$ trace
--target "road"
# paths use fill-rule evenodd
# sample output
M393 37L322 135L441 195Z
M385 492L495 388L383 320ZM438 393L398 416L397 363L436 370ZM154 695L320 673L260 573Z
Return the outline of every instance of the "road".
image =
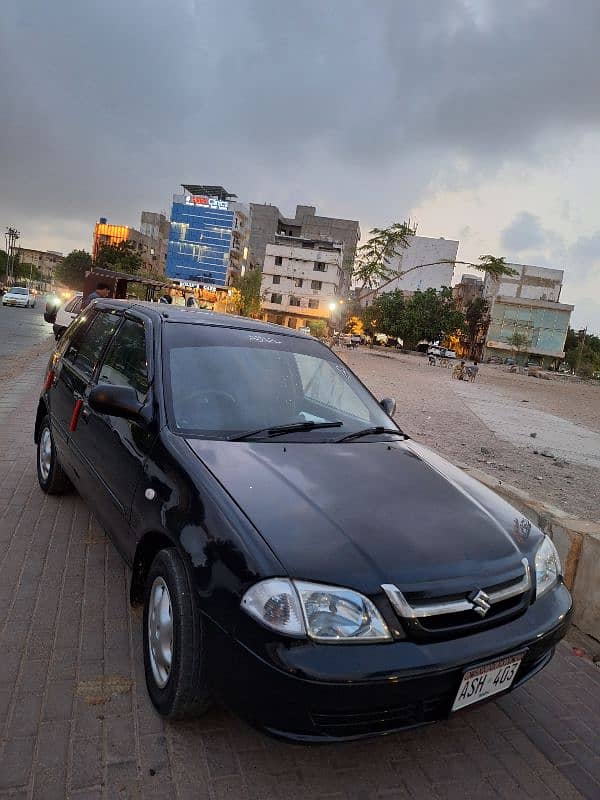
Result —
M36 303L35 309L0 306L0 358L18 355L40 344L52 335L52 326L45 322L43 316L45 304L43 298Z
M159 800L466 800L522 800L597 800L600 796L600 670L566 643L560 646L552 663L539 675L513 693L433 726L373 740L334 746L297 746L271 740L253 730L217 706L201 719L185 723L161 720L154 712L145 689L142 664L142 624L139 609L132 610L128 601L129 572L77 494L46 498L38 488L31 430L47 352L30 359L29 369L3 389L0 405L0 654L0 798Z

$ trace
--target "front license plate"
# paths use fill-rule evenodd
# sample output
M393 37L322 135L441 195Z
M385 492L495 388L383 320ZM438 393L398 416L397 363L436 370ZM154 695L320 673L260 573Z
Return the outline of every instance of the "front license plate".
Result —
M453 705L451 710L455 711L462 708L504 691L510 687L515 677L524 654L523 652L468 670L464 675Z

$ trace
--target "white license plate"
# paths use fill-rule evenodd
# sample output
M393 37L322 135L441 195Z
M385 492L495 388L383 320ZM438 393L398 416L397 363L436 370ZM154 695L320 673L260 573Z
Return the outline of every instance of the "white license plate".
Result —
M452 708L452 712L506 690L510 687L515 677L524 654L523 652L468 670L464 675Z

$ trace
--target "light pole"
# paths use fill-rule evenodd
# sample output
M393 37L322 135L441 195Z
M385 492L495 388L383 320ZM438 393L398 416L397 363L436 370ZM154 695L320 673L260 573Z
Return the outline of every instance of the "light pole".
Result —
M14 264L16 244L17 240L21 237L19 231L11 227L6 228L5 237L7 257L6 276L7 284L9 284L14 268Z

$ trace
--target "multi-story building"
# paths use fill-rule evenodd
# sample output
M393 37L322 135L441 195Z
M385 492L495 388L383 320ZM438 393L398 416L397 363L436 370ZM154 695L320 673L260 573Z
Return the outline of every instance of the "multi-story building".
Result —
M93 247L93 259L97 259L101 247L105 245L117 245L123 242L129 242L135 252L139 255L146 270L161 273L165 271L167 252L169 221L163 214L143 211L141 215L141 230L125 225L116 225L108 223L107 218L103 217L95 224Z
M515 264L508 264L518 273L514 276L504 276L497 278L486 275L483 288L483 295L490 307L490 323L486 339L484 357L505 357L518 351L518 357L522 360L532 359L547 367L564 357L564 346L573 306L559 302L564 274L562 270ZM517 349L511 340L514 334L520 334L524 344Z
M333 316L339 305L340 286L343 280L343 243L297 237L286 235L275 235L275 242L266 244L261 286L261 306L264 320L294 328L304 328L311 319L335 322Z
M405 273L400 277L386 279L376 288L360 292L360 300L363 306L368 306L382 293L398 290L408 294L433 288L439 290L443 287L450 287L459 245L459 241L412 235L407 237L409 246L398 250L395 256L389 260L388 265L391 273Z
M343 272L339 288L341 295L345 296L349 291L357 246L361 235L358 221L316 215L316 208L312 206L297 205L294 219L284 217L276 206L272 205L250 203L250 267L262 269L264 264L267 244L275 242L276 237L284 235L322 241L339 242L343 243Z
M460 283L456 284L453 288L453 295L459 307L464 310L477 298L481 298L483 294L483 278L474 275L464 274L461 279Z
M237 275L242 274L248 264L249 207L235 200L236 196L220 186L196 185L183 185L184 194L174 194L173 199L166 271L168 276L181 282L198 286L221 287L231 285Z
M64 255L56 251L47 251L24 248L18 248L20 264L30 264L39 271L41 278L40 282L48 288L54 281L54 272L57 264L64 260Z

